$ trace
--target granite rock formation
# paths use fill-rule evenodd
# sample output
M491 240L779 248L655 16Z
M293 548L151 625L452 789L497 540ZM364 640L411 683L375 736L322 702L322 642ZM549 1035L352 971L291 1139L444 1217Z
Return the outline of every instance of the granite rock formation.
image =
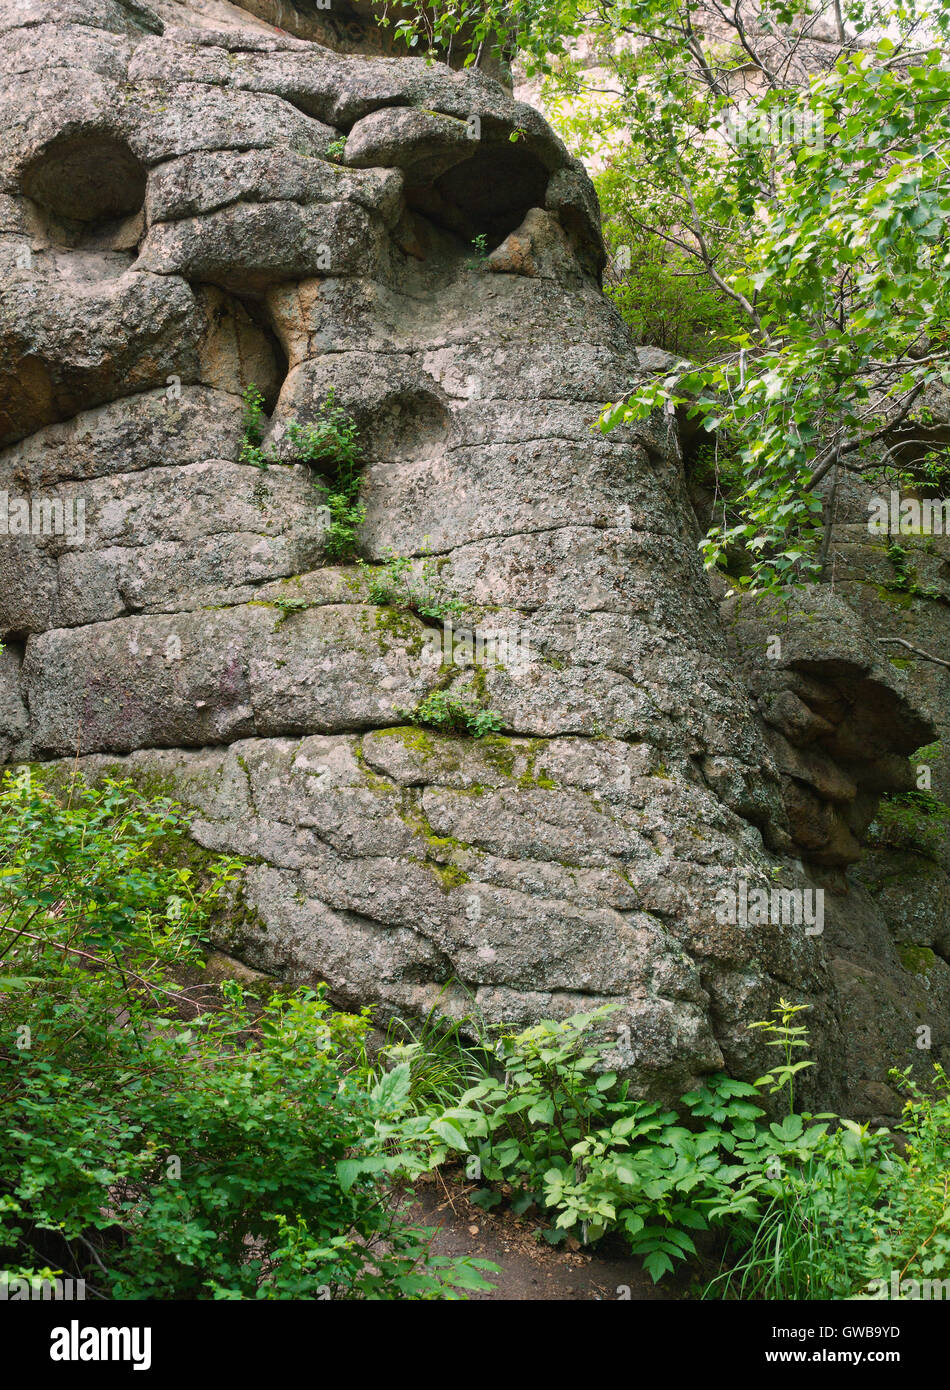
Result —
M89 776L112 770L173 789L197 811L193 834L201 846L246 857L242 914L223 947L252 966L297 981L327 980L338 1004L420 1015L433 1006L518 1024L615 1001L616 1058L644 1092L673 1096L705 1071L757 1075L765 1058L747 1027L785 995L813 1005L815 1097L878 1112L887 1064L914 1061L915 990L840 922L864 909L842 880L880 791L907 782L907 754L933 735L932 716L905 676L873 648L856 610L831 600L786 623L781 657L769 656L770 617L720 611L700 566L676 420L602 437L591 429L602 407L653 366L599 290L603 255L596 198L584 172L536 112L483 72L378 55L354 31L321 38L309 6L125 0L0 0L0 489L9 515L0 518L0 753L10 764L76 759ZM255 467L242 459L242 392L253 382L265 395L269 439L316 417L330 390L357 422L364 451L361 566L327 563L325 526L306 465ZM428 562L462 609L457 634L506 633L519 661L431 661L431 628L413 613L372 601L367 568L392 553ZM813 891L833 877L836 943L799 923L724 921L723 890ZM478 740L424 730L404 713L438 690L496 711L501 730ZM871 1045L848 1050L849 991L859 971L886 975L895 1008ZM13 521L18 500L42 510L27 535ZM933 1057L950 1042L935 1016Z

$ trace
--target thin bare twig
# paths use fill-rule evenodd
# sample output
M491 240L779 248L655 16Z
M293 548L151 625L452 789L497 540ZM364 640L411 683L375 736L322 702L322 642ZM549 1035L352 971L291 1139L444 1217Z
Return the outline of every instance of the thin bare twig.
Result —
M915 655L923 659L946 668L950 670L950 662L925 651L902 638L888 638L878 637L878 641L885 644L897 644L903 646Z

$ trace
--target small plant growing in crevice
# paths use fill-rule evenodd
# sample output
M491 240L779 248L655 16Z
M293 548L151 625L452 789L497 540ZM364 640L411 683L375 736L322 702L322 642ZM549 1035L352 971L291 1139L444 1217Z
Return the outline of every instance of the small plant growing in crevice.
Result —
M337 403L335 389L331 387L314 420L306 424L290 418L280 440L262 446L264 427L263 396L253 382L244 393L244 435L240 456L242 462L264 469L272 465L306 465L316 472L315 486L321 494L321 505L326 517L324 548L328 560L343 561L354 557L358 529L365 518L365 507L359 500L362 457L356 422L348 411Z
M501 716L496 712L444 691L434 691L413 709L399 708L396 713L414 723L435 728L443 732L470 736L476 738L501 731L504 726Z
M894 542L889 542L887 546L887 555L895 571L895 578L888 588L914 596L936 600L944 600L944 595L940 589L933 585L924 586L919 583L915 571L908 563L908 549Z
M365 506L359 501L361 453L356 423L353 418L336 400L335 390L331 387L325 400L320 406L315 420L303 426L293 419L288 424L285 437L292 462L307 465L323 475L317 486L323 492L323 504L327 510L328 523L324 541L325 553L330 560L342 561L354 557L358 529L365 518Z
M414 613L423 620L440 624L463 613L465 605L459 600L447 594L438 577L438 562L425 549L418 574L414 573L413 561L410 557L397 555L389 549L383 566L369 572L367 591L371 602L401 609Z
M346 136L341 136L327 144L325 152L327 158L336 163L341 163L346 145Z
M484 270L488 265L490 255L487 243L487 234L481 233L472 238L471 243L475 253L466 263L466 269L474 271Z
M271 461L280 461L272 457L272 449L265 451L262 445L265 423L263 394L252 382L241 395L244 407L242 420L243 436L240 454L240 462L265 469Z
M279 612L277 628L292 615L306 610L312 605L306 600L301 598L281 597L273 601Z

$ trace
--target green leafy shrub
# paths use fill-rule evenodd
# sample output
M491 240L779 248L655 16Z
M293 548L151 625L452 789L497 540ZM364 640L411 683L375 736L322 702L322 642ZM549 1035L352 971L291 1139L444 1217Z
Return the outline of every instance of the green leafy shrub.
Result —
M808 1038L797 1017L804 1007L783 1000L759 1027L781 1054L779 1062L753 1085L716 1074L681 1099L678 1111L628 1097L628 1087L602 1065L610 1041L596 1035L615 1006L608 1006L558 1022L548 1021L502 1040L498 1053L506 1075L481 1079L432 1125L447 1151L467 1153L484 1185L474 1200L489 1208L510 1191L515 1212L533 1205L550 1221L543 1234L551 1243L575 1233L590 1242L613 1230L623 1236L656 1281L695 1252L694 1233L716 1226L727 1238L723 1272L707 1286L705 1297L836 1298L859 1296L875 1280L887 1284L893 1271L918 1279L950 1276L950 1085L941 1067L935 1067L934 1093L925 1095L905 1074L896 1078L910 1093L902 1126L908 1142L902 1157L887 1134L832 1115L799 1115L792 1110L794 1079L810 1060L793 1060ZM787 1114L770 1120L764 1106L763 1088L786 1098Z
M400 708L395 711L398 716L408 718L415 723L432 727L444 732L471 736L477 738L499 731L505 727L501 716L496 712L444 691L435 691L429 695L413 709Z
M681 1123L676 1113L658 1104L628 1098L628 1086L600 1065L609 1040L594 1035L615 1007L610 1005L557 1022L547 1021L501 1041L498 1052L506 1076L481 1080L442 1116L438 1132L452 1146L473 1154L486 1188L474 1199L487 1208L501 1201L500 1185L511 1186L516 1213L534 1204L551 1215L545 1236L552 1244L574 1233L591 1242L611 1230L621 1233L656 1281L695 1250L692 1233L707 1226L703 1205L726 1193L730 1174L722 1153L746 1131L754 1138L761 1109L749 1099L758 1095L754 1087L719 1076L683 1100L686 1107L707 1120L702 1132L693 1133Z
M0 1161L0 1263L17 1276L83 1276L96 1295L108 1298L443 1298L485 1283L478 1265L431 1257L427 1232L407 1226L400 1217L402 1176L429 1166L428 1124L409 1113L410 1067L404 1062L368 1086L357 1064L368 1020L331 1013L323 993L274 994L262 1005L231 981L198 1011L173 971L198 962L200 937L235 873L234 861L205 858L198 869L174 864L188 821L181 809L165 799L149 800L126 783L108 782L95 790L76 783L60 798L33 777L27 786L5 779L0 788L0 1047L5 1074L0 1106L5 1142Z
M800 1163L757 1175L746 1173L730 1203L710 1212L728 1218L731 1238L726 1270L709 1285L705 1296L786 1299L824 1299L920 1297L924 1281L950 1281L950 1082L942 1066L935 1064L932 1087L926 1092L905 1071L890 1074L907 1095L900 1127L905 1149L900 1153L885 1130L875 1132L846 1119L821 1136ZM909 1278L917 1288L902 1294L900 1286Z
M883 1165L879 1181L880 1197L867 1219L871 1243L864 1247L863 1290L876 1280L890 1289L895 1271L900 1282L909 1277L919 1284L925 1280L950 1281L950 1079L942 1065L934 1064L932 1086L926 1091L913 1080L909 1069L891 1072L891 1079L906 1095L899 1131L904 1139L904 1154ZM834 1238L834 1229L829 1229L829 1244Z
M357 473L361 459L358 430L353 418L336 400L335 389L331 387L324 401L318 406L317 418L304 425L293 419L288 421L285 434L290 461L306 464L349 479Z
M787 1133L800 1127L798 1153L773 1154L770 1167L745 1164L734 1192L710 1208L710 1220L722 1220L730 1233L724 1271L706 1286L705 1298L825 1299L850 1297L861 1285L861 1271L874 1238L877 1205L881 1198L882 1175L898 1161L884 1132L873 1134L865 1127L845 1119L832 1132L824 1125L807 1129L801 1116L787 1116L782 1125Z
M487 1208L499 1204L502 1183L513 1189L513 1209L520 1213L533 1204L552 1215L544 1237L553 1243L575 1233L592 1242L610 1229L621 1233L656 1280L696 1250L690 1233L708 1226L699 1200L724 1193L719 1143L722 1126L750 1123L761 1111L749 1101L756 1088L721 1077L686 1100L699 1107L715 1099L716 1130L693 1135L668 1108L627 1097L627 1085L599 1067L609 1041L593 1035L615 1006L607 1005L556 1023L549 1020L499 1042L498 1054L505 1069L505 1079L484 1078L443 1114L437 1129L446 1144L473 1156L486 1187L472 1199Z

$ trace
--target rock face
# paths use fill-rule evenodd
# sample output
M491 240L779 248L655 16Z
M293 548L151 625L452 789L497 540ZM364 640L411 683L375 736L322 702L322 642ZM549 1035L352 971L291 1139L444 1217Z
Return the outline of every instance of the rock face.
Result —
M863 945L828 948L821 922L775 912L776 892L799 904L847 861L883 787L906 784L906 754L933 735L928 718L846 608L792 623L782 658L770 657L768 616L719 613L699 564L675 421L604 438L591 430L601 408L649 366L598 287L602 253L596 199L583 171L537 114L481 72L330 50L306 24L311 6L278 6L292 35L275 31L268 4L0 1L0 503L0 754L11 763L77 757L90 775L107 769L169 785L198 812L193 834L204 847L245 856L246 920L223 946L253 966L299 981L327 980L339 1004L420 1015L432 1007L517 1024L614 1001L618 1060L643 1091L674 1096L704 1071L757 1075L766 1059L748 1026L785 995L813 1005L816 1098L875 1111L887 1065L915 1063L914 1007L894 975L895 1025L843 1069L842 1023L852 980L831 959L875 973ZM357 421L364 450L362 559L410 556L457 606L452 638L402 608L374 601L366 567L327 564L325 527L308 467L242 463L242 391L253 382L263 391L273 440L293 421L314 421L330 390ZM500 730L479 740L421 729L406 713L439 691L497 713ZM756 889L768 893L770 919L743 912ZM946 1024L933 1019L935 1050L947 1047Z
M864 852L849 874L848 912L842 923L848 950L836 950L834 962L853 1064L867 1075L896 1032L904 1035L910 1017L922 1042L935 1019L934 1041L946 1044L940 1024L950 1016L950 817L932 814L935 803L950 804L950 666L950 628L950 533L874 535L869 533L870 497L890 496L887 487L862 485L840 490L830 549L829 583L879 642L894 676L920 710L930 710L938 742L925 738L906 768L892 759L893 774L905 780L888 786L903 792L929 787L931 814L911 813L885 798L863 836ZM934 402L932 432L950 431L950 412L947 402ZM912 654L901 642L933 657L934 661Z

